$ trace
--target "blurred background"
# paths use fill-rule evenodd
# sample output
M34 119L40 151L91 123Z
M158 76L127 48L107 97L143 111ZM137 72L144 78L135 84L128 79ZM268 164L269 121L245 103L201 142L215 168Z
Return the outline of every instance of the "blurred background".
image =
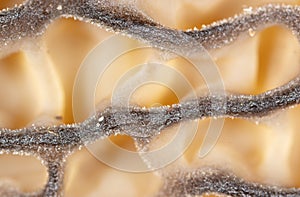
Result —
M93 48L113 34L93 25L71 19L58 19L49 26L44 35L27 45L32 46L0 58L0 126L13 129L25 127L32 124L49 125L74 122L72 102L73 88L77 73L83 60ZM209 124L210 118L198 122L198 131L192 143L177 162L181 168L208 166L221 166L250 181L290 187L300 187L300 147L299 143L300 136L298 120L300 108L296 107L273 114L266 118L253 120L235 119L226 119L221 135L214 149L204 158L199 158L198 153ZM273 26L258 32L248 32L233 44L217 50L209 51L220 71L227 92L245 94L258 94L284 84L299 75L300 50L298 41L289 30L280 26ZM154 196L163 182L162 173L164 169L157 172L139 173L130 173L112 168L99 161L84 148L68 158L65 174L65 196L131 196ZM204 25L242 13L250 7L255 7L272 3L298 5L300 1L292 0L230 0L203 0L199 1L189 0L137 0L136 4L141 10L156 21L168 27L184 30L196 27L200 29ZM43 187L47 178L46 170L36 158L26 156L0 155L0 181L15 185L23 191L31 192ZM99 81L95 99L95 107L104 108L119 78L132 68L137 57L146 62L150 59L160 59L151 50L133 52L115 61ZM133 104L150 107L177 103L180 99L173 90L176 85L176 80L170 88L159 84L148 84L140 87L132 94ZM162 61L181 73L194 89L205 89L205 84L200 76L191 69L183 69L184 61L176 58L171 60L167 59ZM118 146L131 151L136 151L133 139L126 136L114 136L109 139ZM0 0L0 8L9 8L24 1ZM153 146L160 147L172 139L172 130L170 135L161 137ZM171 81L175 77L166 73L166 77ZM104 154L112 154L108 148Z

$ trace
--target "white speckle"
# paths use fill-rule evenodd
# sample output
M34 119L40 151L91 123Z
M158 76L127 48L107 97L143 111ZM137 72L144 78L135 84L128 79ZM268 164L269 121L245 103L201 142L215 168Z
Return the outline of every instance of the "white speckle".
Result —
M248 32L250 36L250 37L254 37L256 33L256 31L251 28L250 29L249 27Z
M104 119L104 117L102 116L97 120L100 122L102 122Z
M62 5L58 5L56 9L58 10L62 10Z
M248 14L252 13L253 9L252 7L248 7L243 9L244 13Z

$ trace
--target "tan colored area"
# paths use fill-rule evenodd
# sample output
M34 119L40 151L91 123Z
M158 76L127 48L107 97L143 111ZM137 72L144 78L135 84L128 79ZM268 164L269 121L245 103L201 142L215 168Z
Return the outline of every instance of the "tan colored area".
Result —
M33 123L38 124L60 124L60 116L65 124L74 122L72 110L72 91L77 72L82 61L93 48L103 40L112 34L89 24L67 19L61 19L52 23L42 37L36 41L41 46L38 50L34 48L8 55L0 60L0 126L10 128L20 128ZM300 137L298 119L300 115L300 107L295 107L259 120L226 119L225 124L218 142L212 151L203 160L197 156L207 129L210 119L199 121L198 131L194 140L178 163L187 167L199 167L208 165L219 166L232 171L250 181L287 186L300 187L300 147L299 143ZM295 37L286 29L277 26L266 29L261 32L250 32L251 35L246 34L233 45L211 52L212 56L219 68L225 84L226 90L234 93L257 94L281 85L289 81L299 73L300 47ZM162 182L159 173L128 173L113 169L94 158L84 147L68 159L65 182L65 194L70 197L83 196L122 196L126 197L143 196L154 196ZM168 26L180 29L187 29L209 24L216 20L222 19L240 13L249 6L255 7L271 3L300 4L300 1L260 0L216 0L212 1L206 0L199 1L189 0L167 0L161 1L139 0L139 5L143 10L156 20ZM42 187L46 180L46 170L35 158L5 155L0 157L0 180L7 180L14 183L24 191L34 191ZM95 104L104 107L100 102L109 98L119 78L131 68L141 57L145 62L158 58L152 55L151 51L137 51L125 57L121 57L113 63L99 82L96 93ZM176 80L169 88L158 84L146 85L137 89L133 94L135 104L149 106L167 105L178 102L181 98L177 98L171 88L181 84ZM193 88L205 88L205 84L202 78L191 68L183 70L182 65L190 66L184 60L178 59L167 62L170 66L183 74L189 81ZM130 137L114 136L111 141L128 150L135 150L134 142ZM159 137L158 142L153 144L153 148L159 147L173 138L172 132L168 135ZM1 8L10 7L23 1L2 1L0 3ZM102 154L112 154L109 149ZM171 81L173 76L166 75Z
M13 6L18 5L24 2L24 0L2 0L0 5L1 9L10 8L15 7Z

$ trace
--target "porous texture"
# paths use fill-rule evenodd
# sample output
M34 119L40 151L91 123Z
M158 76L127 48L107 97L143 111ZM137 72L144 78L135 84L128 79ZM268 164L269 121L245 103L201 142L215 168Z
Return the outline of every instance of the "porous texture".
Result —
M8 188L6 195L20 195L63 196L63 189L64 165L67 157L82 146L89 144L99 139L118 134L128 135L137 138L147 138L159 135L161 130L178 122L209 117L239 117L244 118L263 117L277 110L285 109L291 106L299 104L300 100L300 79L297 78L285 85L259 95L210 95L170 106L165 106L147 109L138 107L108 107L103 111L98 113L81 123L48 127L30 127L18 130L0 129L0 143L1 153L29 154L40 158L48 169L48 181L43 190L33 194L17 194L15 190ZM47 26L55 19L61 17L70 17L98 25L103 28L117 33L121 33L162 49L183 54L189 54L195 52L200 52L206 49L215 49L231 43L241 34L251 29L257 30L271 24L283 24L292 31L298 39L299 37L300 8L296 6L286 6L268 5L248 13L215 23L200 30L188 31L183 31L167 28L155 22L132 6L113 3L109 1L81 0L47 1L37 0L30 0L12 9L0 11L0 23L1 29L0 34L1 54L8 48L24 39L36 37L42 34ZM166 181L160 195L166 196L199 195L208 192L222 193L234 196L278 196L282 195L299 196L300 192L298 189L286 189L249 183L229 174L219 171L209 170L205 172L200 171L186 172L179 172L169 176Z

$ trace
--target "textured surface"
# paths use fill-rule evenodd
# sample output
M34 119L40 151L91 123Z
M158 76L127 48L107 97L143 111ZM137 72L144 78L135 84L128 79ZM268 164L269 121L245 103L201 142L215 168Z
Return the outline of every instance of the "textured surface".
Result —
M41 195L48 196L62 195L63 168L66 157L81 146L115 134L123 134L135 137L147 137L156 135L164 128L180 121L198 119L208 117L239 117L246 118L261 117L280 109L285 109L299 103L300 92L299 79L297 78L287 84L274 90L256 96L238 95L228 95L224 98L217 95L201 98L176 105L146 109L135 107L129 109L121 108L108 108L102 112L88 119L82 123L52 127L32 127L16 130L1 129L0 145L3 153L32 154L42 159L44 164L48 167L49 175L49 180ZM43 33L48 24L58 17L70 17L79 19L86 22L94 23L115 32L121 32L160 48L186 54L206 48L217 48L233 42L241 33L248 32L250 28L254 31L269 24L285 24L299 39L299 8L291 6L266 6L237 17L216 23L201 30L184 32L166 28L154 22L131 6L119 5L104 1L38 1L33 0L13 9L1 12L0 17L1 28L0 37L2 41L2 54L9 47L29 37L36 37ZM180 192L187 190L186 194L197 195L203 192L218 192L233 195L247 195L252 194L264 196L266 194L283 194L290 193L296 195L300 192L294 189L284 190L277 188L265 187L236 180L232 175L225 175L221 172L204 173L203 177L197 172L185 175L178 175L179 177L192 176L196 178L191 181L187 179L177 187ZM212 186L224 180L224 187L218 188ZM210 105L213 100L218 101L219 105ZM203 185L206 178L212 180ZM171 184L177 185L176 178L170 178L176 182ZM172 187L167 185L167 189Z
M179 171L170 176L166 179L165 184L161 193L157 196L194 196L212 192L232 196L293 196L299 196L299 190L295 189L291 189L281 188L274 186L266 186L258 184L249 183L239 178L232 174L213 169L205 169L200 170L196 170L188 172Z

